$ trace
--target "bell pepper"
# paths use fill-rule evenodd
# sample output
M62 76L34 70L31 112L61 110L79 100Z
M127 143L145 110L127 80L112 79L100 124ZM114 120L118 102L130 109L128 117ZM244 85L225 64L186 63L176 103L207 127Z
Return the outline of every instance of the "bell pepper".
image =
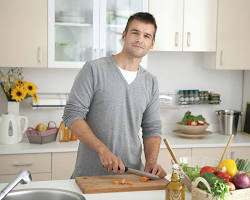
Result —
M200 171L200 175L202 175L204 173L209 172L215 174L216 172L216 171L213 167L209 166L207 166L203 167Z
M228 175L230 179L234 177L234 174L235 176L238 172L237 166L234 160L230 159L226 159L222 161L219 165L219 167L218 167L220 172L224 172Z

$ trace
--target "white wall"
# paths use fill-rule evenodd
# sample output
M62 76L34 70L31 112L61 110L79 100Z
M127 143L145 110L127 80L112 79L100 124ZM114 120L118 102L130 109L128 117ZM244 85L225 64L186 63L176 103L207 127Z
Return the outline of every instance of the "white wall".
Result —
M208 69L203 67L204 63L203 57L207 55L204 53L194 53L186 52L188 53L166 52L150 52L148 60L148 70L158 77L160 91L166 93L171 93L176 92L181 89L195 89L212 91L221 94L222 101L220 105L197 105L183 106L177 110L161 110L161 117L163 124L163 131L176 129L175 122L180 121L186 111L189 110L195 115L202 114L211 125L210 130L218 130L217 124L218 124L217 118L215 114L215 110L224 109L230 109L241 110L242 96L242 83L243 73L242 71L224 70L218 70Z
M241 110L242 95L242 81L243 75L242 71L233 71L227 70L223 71L207 69L203 67L203 58L204 54L200 53L187 53L165 52L150 52L148 58L148 70L158 77L160 91L166 93L173 93L180 89L192 89L207 90L220 93L222 101L221 105L194 105L186 107L182 107L177 110L161 110L161 117L163 124L163 131L175 129L175 122L180 121L184 113L188 110L192 111L195 114L202 114L212 126L211 129L216 129L217 119L214 111L220 109L232 109ZM57 93L62 93L69 92L73 82L74 78L79 70L75 69L24 69L25 80L34 82L39 87L38 92L42 93L46 92ZM29 118L29 125L33 126L41 122L46 123L51 120L56 121L58 124L60 122L63 110L59 109L46 109L32 110L31 105L31 99L26 99L21 105L20 112ZM1 90L0 95L0 113L6 112L6 107L7 103Z

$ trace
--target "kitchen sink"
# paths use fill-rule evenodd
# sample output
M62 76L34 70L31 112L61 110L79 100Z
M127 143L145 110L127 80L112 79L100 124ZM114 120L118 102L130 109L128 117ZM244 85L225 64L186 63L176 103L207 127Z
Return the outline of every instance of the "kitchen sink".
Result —
M77 193L65 190L57 189L51 189L37 188L35 189L31 189L19 190L13 191L7 195L4 199L5 200L86 200L83 196Z

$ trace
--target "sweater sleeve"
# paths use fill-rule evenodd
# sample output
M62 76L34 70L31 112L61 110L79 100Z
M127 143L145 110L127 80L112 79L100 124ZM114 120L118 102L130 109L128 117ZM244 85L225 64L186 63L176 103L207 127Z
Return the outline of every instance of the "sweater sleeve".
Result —
M69 127L75 120L80 119L86 119L86 114L88 113L92 98L94 94L94 84L92 67L91 67L90 63L86 63L78 74L75 79L68 98L67 103L64 109L63 120L66 126Z
M143 140L153 136L161 136L161 128L160 111L159 98L159 94L158 83L156 78L153 79L152 94L151 99L148 104L143 114L142 125Z

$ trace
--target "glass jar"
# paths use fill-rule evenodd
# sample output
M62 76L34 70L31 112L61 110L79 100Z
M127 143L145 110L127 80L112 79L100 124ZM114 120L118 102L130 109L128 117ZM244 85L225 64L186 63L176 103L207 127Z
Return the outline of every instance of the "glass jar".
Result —
M183 103L185 100L184 95L184 91L183 90L179 90L178 93L178 102L179 104L183 104Z
M194 90L194 101L197 105L200 101L199 92L199 90Z
M188 90L184 90L184 100L183 104L189 104L189 97Z
M166 200L185 200L185 187L183 183L182 184L180 175L181 173L179 165L175 164L173 164L172 171L171 181L167 184L166 189Z
M189 96L189 103L192 104L194 103L194 94L193 90L188 90Z

